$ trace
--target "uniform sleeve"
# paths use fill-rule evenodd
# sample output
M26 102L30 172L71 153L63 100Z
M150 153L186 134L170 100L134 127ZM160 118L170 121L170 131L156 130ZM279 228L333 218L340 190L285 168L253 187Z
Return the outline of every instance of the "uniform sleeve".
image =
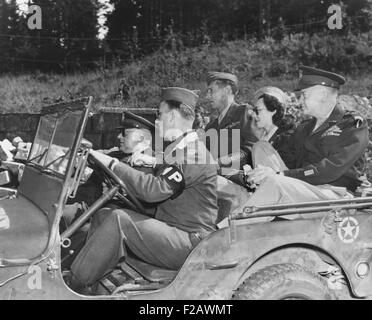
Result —
M352 124L348 129L344 129L342 133L335 142L337 145L328 156L317 163L311 164L303 168L293 169L284 172L285 175L291 177L299 179L315 185L330 183L336 180L346 173L363 154L368 144L369 139L368 134L368 128L365 121L360 127L357 127Z
M185 180L181 169L173 165L166 165L159 168L156 176L152 174L148 174L138 171L123 163L117 163L113 170L129 189L133 192L134 196L141 200L151 203L156 202L160 202L177 196L185 189Z
M234 163L238 163L240 168L247 163L251 164L251 150L254 143L258 141L259 133L259 129L255 125L252 107L248 105L243 105L243 109L240 113L240 127L239 125L240 133L240 149L238 152L232 153L226 156L221 157L218 161L220 166L225 167L230 167Z
M253 110L250 105L245 106L241 121L240 134L240 159L243 163L247 163L246 159L250 158L251 150L254 143L258 141L259 133L260 129L256 127L253 116Z
M294 134L281 136L273 145L273 146L277 151L287 167L291 169L296 168L296 163L299 156L298 149L297 147L296 149L296 142L298 134L296 131Z

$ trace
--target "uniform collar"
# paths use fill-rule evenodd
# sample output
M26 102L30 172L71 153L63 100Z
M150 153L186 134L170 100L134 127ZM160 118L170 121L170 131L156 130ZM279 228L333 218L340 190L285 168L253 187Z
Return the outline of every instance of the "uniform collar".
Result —
M198 140L198 135L196 131L195 130L191 130L184 133L174 141L171 143L165 148L164 155L165 158L177 149L185 149L188 144Z
M187 145L188 144L193 142L197 140L198 138L197 132L193 130L192 131L188 131L186 132L177 139L174 142L173 150L172 151L176 149L184 149Z
M327 117L326 121L313 132L310 134L314 134L319 132L329 127L330 126L337 124L343 117L345 113L345 110L337 103L335 107L328 118ZM315 125L316 121L315 117L312 123Z

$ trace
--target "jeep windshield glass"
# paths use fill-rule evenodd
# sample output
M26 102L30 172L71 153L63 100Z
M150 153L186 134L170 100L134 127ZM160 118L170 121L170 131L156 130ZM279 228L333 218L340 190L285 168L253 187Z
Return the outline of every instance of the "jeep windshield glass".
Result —
M41 167L58 173L63 175L65 174L71 151L82 115L82 110L67 110L63 113L47 114L41 117L40 123L28 161Z

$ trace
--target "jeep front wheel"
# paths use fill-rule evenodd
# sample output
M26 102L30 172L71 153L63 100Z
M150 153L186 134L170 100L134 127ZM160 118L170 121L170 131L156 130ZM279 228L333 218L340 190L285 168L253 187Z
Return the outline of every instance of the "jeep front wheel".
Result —
M328 287L326 281L319 275L296 264L276 264L261 269L249 276L240 286L235 292L232 298L235 300L327 300L334 299L332 292Z

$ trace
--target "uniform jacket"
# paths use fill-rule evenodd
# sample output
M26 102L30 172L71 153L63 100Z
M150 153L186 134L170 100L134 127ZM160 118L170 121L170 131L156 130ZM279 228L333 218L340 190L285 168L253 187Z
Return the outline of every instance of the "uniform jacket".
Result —
M358 178L358 172L355 166L356 162L363 154L369 142L367 122L354 112L350 111L346 111L337 105L327 120L318 128L313 133L312 131L317 121L312 118L301 123L295 132L285 144L276 146L279 153L287 166L290 170L284 172L285 175L291 177L303 180L311 184L317 185L324 184L331 184L337 186L343 186L353 191L359 186L361 182Z
M138 199L150 202L161 202L157 207L155 218L177 228L187 232L194 232L204 237L216 228L217 216L217 192L216 188L217 176L217 167L213 162L209 163L209 153L206 149L204 144L199 140L195 130L180 137L166 148L164 155L164 163L157 166L155 174L147 174L137 171L126 165L121 163L115 165L114 172L133 190L134 194Z
M212 155L217 159L226 156L231 156L233 152L232 147L232 129L240 129L240 151L237 155L235 154L232 156L240 161L240 168L242 168L244 164L249 163L251 148L254 142L258 141L256 133L257 130L254 125L254 120L252 116L252 108L248 105L244 104L240 105L233 103L229 108L225 116L219 125L217 118L211 122L206 126L205 131L212 129L219 131L222 129L228 129L228 137L227 152L223 152L221 147L222 141L218 144L218 155ZM207 147L213 154L210 144L207 140Z

